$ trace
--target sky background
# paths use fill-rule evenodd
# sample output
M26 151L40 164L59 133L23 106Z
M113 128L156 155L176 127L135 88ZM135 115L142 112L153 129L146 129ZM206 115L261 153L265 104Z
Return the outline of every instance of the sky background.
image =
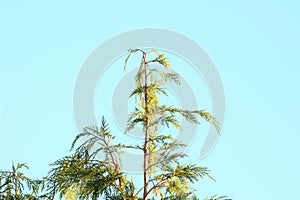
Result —
M27 174L33 177L42 177L48 172L50 163L67 154L71 143L78 131L73 116L73 94L76 78L84 61L94 49L113 36L120 33L140 28L155 27L173 30L185 35L199 44L208 54L214 62L222 78L226 96L226 118L222 136L212 153L202 161L198 159L197 145L201 146L201 139L196 139L190 154L193 161L208 167L217 181L204 180L195 186L201 196L218 193L228 195L234 199L247 200L278 199L295 200L300 198L300 137L299 133L300 93L299 89L300 61L300 5L299 1L197 1L104 1L40 1L36 0L20 1L13 0L0 2L0 162L0 169L8 169L12 162L25 162L31 167Z

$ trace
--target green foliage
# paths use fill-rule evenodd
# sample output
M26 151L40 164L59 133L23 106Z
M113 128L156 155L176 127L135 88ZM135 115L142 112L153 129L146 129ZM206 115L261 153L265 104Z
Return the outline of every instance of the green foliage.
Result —
M24 163L19 163L15 166L13 162L12 166L11 171L0 171L0 199L6 200L13 199L18 199L16 200L23 199L33 200L37 198L36 197L39 188L38 181L33 180L26 176L24 174L21 170L23 168L29 169L27 165Z
M201 167L195 164L180 164L180 160L186 156L180 149L185 145L173 138L170 129L164 129L163 134L158 131L159 126L174 127L180 129L181 125L177 116L181 116L190 123L199 124L202 118L213 125L219 132L220 128L218 122L210 113L203 110L188 110L160 104L159 100L161 95L169 96L164 87L167 81L180 85L180 75L172 71L169 61L165 55L156 50L145 51L141 49L130 50L124 65L125 70L131 55L135 53L141 53L142 59L136 77L136 87L130 96L136 99L136 107L129 115L127 126L125 133L129 132L137 125L143 126L144 141L139 144L118 144L114 141L115 137L109 130L108 125L103 117L99 126L86 127L75 138L71 146L72 155L66 156L51 164L52 168L46 177L38 181L34 181L23 175L19 170L23 167L28 167L24 164L13 165L12 170L8 172L0 171L0 199L45 199L64 198L68 200L81 199L132 200L160 199L169 200L194 200L199 199L195 194L194 183L206 177L215 181L206 167ZM137 185L130 176L122 171L122 164L121 153L127 149L134 149L140 151L143 155L143 185ZM204 200L229 200L224 196L215 196ZM154 54L156 58L148 60L147 55ZM24 183L25 183L30 194L24 193ZM79 140L84 141L79 144Z
M232 200L230 199L226 196L222 196L214 195L209 198L208 197L204 200Z
M158 126L163 126L181 128L178 119L179 114L188 121L192 123L199 123L199 117L204 119L214 125L218 131L220 130L216 119L209 113L203 110L186 110L159 104L159 95L168 95L164 88L164 84L169 81L180 84L180 78L179 74L172 72L169 62L165 55L156 50L151 50L147 52L140 49L129 50L129 54L125 60L124 71L131 55L138 52L142 54L142 60L136 76L136 87L129 97L134 97L136 101L136 107L129 115L126 133L130 132L132 128L138 125L142 125L145 139L143 143L134 145L126 144L114 144L114 137L110 132L104 118L103 117L99 128L96 126L84 128L83 132L77 135L72 145L72 150L80 138L85 140L75 151L74 155L69 157L65 157L60 160L56 161L48 179L52 180L52 184L57 186L56 192L65 197L71 189L77 196L77 198L82 199L89 198L96 199L100 197L107 199L152 199L156 198L167 199L197 199L194 193L193 183L205 177L213 179L210 175L207 168L191 164L182 165L178 161L186 155L179 149L185 145L174 139L170 134L158 132ZM143 175L143 184L139 189L134 183L126 174L122 173L122 161L120 157L121 152L128 148L139 150L144 154ZM157 57L151 60L147 60L147 55L154 53ZM156 66L152 68L151 63L161 64L162 68Z

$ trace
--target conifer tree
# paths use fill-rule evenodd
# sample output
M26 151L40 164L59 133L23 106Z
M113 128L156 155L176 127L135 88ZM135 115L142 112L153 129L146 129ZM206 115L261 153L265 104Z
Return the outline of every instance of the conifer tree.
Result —
M24 163L19 163L16 165L12 164L12 169L9 171L4 171L0 170L0 200L35 200L38 192L38 188L39 182L28 177L24 175L24 173L20 170L23 168L29 169L27 165Z
M181 164L181 160L186 156L181 150L184 144L174 138L171 127L182 129L178 116L181 116L190 123L199 124L201 118L209 122L220 132L219 124L212 115L204 110L189 110L185 108L177 108L167 105L162 105L160 99L161 95L168 96L165 86L166 82L173 82L180 85L180 75L171 70L171 65L164 54L156 50L133 49L129 51L128 55L125 60L124 71L132 54L140 54L141 58L135 79L136 85L129 98L135 98L136 106L129 116L125 134L129 133L135 126L142 126L143 140L140 144L131 144L117 143L113 140L117 137L111 133L104 117L103 116L99 126L86 127L75 138L71 146L72 155L66 156L54 162L50 171L42 180L32 180L23 174L20 169L27 166L23 164L13 165L11 171L0 171L0 200L25 199L29 200L44 199L50 200L64 198L68 200L84 199L129 200L148 200L152 199L175 200L197 200L202 198L196 196L196 189L192 187L194 183L205 177L214 180L207 168L192 164ZM122 152L128 149L134 149L141 152L143 156L142 175L142 185L137 184L128 173L122 171ZM206 197L205 200L228 200L228 197L215 195L210 197ZM161 126L168 127L162 131L159 130ZM26 189L24 183L28 184Z
M74 149L79 139L83 138L84 142L77 147L74 154L63 158L53 163L54 167L49 174L46 180L46 184L50 185L48 192L53 198L56 193L61 197L64 196L70 199L74 198L85 199L96 199L100 198L109 199L135 200L158 199L199 199L195 194L195 190L192 186L193 183L205 177L213 179L210 175L208 169L194 164L180 164L180 159L184 157L184 153L180 151L181 147L186 145L176 140L170 133L163 131L163 133L159 133L159 126L174 127L179 129L182 127L177 117L180 115L191 123L199 124L199 119L202 118L209 122L220 132L220 128L217 121L210 113L203 110L189 110L160 104L159 97L162 95L168 95L164 87L168 81L180 84L180 75L171 70L171 66L168 60L164 54L154 49L147 51L140 49L132 49L125 60L124 71L131 56L138 53L142 56L135 79L136 85L129 98L135 98L136 104L134 110L130 113L125 134L129 132L136 126L142 126L144 141L140 144L115 144L114 141L115 136L110 133L108 126L103 116L100 126L85 127L83 132L77 135L72 145L72 149ZM143 155L143 173L142 177L143 181L143 186L136 185L129 175L122 171L122 167L121 152L128 148L140 151ZM220 199L227 199L223 196L212 196L209 200ZM99 159L99 154L104 155L104 159ZM148 59L154 55L154 58Z

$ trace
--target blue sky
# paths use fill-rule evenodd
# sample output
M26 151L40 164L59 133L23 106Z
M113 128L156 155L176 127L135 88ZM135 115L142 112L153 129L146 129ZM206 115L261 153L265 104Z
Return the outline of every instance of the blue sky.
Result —
M75 1L7 1L0 2L0 128L0 170L10 167L12 160L16 162L26 162L32 169L27 173L34 177L41 177L49 170L48 164L66 154L77 131L73 115L72 101L75 82L81 66L90 53L103 42L117 34L139 28L153 27L171 29L187 36L202 46L214 62L222 78L226 95L226 118L222 136L214 150L205 160L198 160L195 156L194 161L209 168L218 181L215 183L205 179L197 185L199 195L205 195L217 193L229 195L235 199L249 200L256 199L281 199L294 200L300 198L300 168L299 127L300 99L299 84L300 66L299 55L300 51L299 2L295 1L173 1L132 1L128 2L108 1L104 2L96 1L79 2ZM197 139L193 145L201 145L201 140Z

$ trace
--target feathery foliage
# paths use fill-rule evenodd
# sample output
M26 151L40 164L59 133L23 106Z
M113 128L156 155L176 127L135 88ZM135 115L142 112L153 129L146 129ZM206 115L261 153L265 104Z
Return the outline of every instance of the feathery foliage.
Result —
M39 186L39 182L31 179L29 177L25 176L23 172L21 171L23 167L24 168L29 169L27 165L24 163L18 163L16 166L13 162L12 166L11 171L0 171L0 199L7 200L5 199L10 200L10 199L19 200L24 199L33 200L37 198L35 197L38 192Z
M68 200L83 199L132 200L148 200L152 199L175 200L195 200L200 199L195 193L194 183L206 177L215 181L206 167L202 167L195 164L180 164L180 160L187 156L181 149L186 145L173 138L170 127L182 128L177 116L182 117L190 123L199 124L201 118L210 123L220 132L220 127L214 116L204 110L189 110L160 104L160 95L168 96L164 86L168 81L180 85L180 75L172 70L169 61L164 54L154 49L147 51L140 49L129 50L128 55L125 60L124 69L125 71L131 55L137 53L141 54L141 61L135 78L136 85L129 98L135 98L136 104L134 109L129 115L125 134L129 132L136 126L142 126L144 140L139 144L119 144L114 141L115 137L110 131L108 125L103 116L99 126L86 127L75 138L71 146L72 155L66 156L51 164L52 168L46 177L38 181L33 181L25 176L19 171L23 167L28 167L24 164L13 165L11 172L0 171L0 199L45 199L64 198ZM121 153L127 149L134 149L141 152L143 156L142 185L136 184L130 176L122 171L122 164ZM210 197L206 197L205 200L228 200L228 197L215 195ZM28 184L27 189L31 194L24 194L24 183ZM162 131L158 131L160 126L168 127ZM154 55L154 59L148 59L149 57Z
M77 135L72 145L73 150L80 138L86 140L76 148L74 156L65 157L53 163L53 168L48 179L52 181L57 188L54 192L59 193L61 197L67 195L71 189L78 199L85 199L87 198L96 199L100 197L107 199L190 199L197 199L192 184L205 177L215 180L211 177L208 169L204 167L200 167L194 164L180 164L179 160L187 156L179 150L185 145L174 139L170 133L160 133L157 128L161 126L181 128L178 118L179 115L191 123L199 124L201 118L209 122L220 132L219 125L215 118L208 112L201 110L188 110L160 104L159 99L160 95L169 96L164 87L167 82L173 82L178 85L180 84L180 75L171 70L170 62L165 55L156 50L145 51L141 49L129 50L129 53L125 60L124 69L125 71L131 55L135 53L140 53L142 58L136 76L136 87L129 96L136 99L136 106L129 116L127 126L125 133L130 132L132 128L139 125L143 127L144 139L143 143L134 145L128 144L116 144L114 141L115 137L110 132L104 118L103 117L99 128L96 126L84 128L83 132ZM128 175L122 172L122 162L120 154L127 148L139 150L143 155L143 186L135 185ZM153 54L157 57L147 61L148 54ZM214 196L210 199L217 198L223 198Z

